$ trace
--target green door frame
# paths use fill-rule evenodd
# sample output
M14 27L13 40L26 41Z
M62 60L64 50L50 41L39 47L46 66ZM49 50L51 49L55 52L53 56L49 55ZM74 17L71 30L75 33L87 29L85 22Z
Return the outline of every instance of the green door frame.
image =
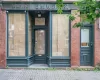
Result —
M91 66L95 65L94 64L94 25L92 24L83 24L83 26L84 27L80 28L80 61L81 59L81 30L82 28L87 29L85 28L90 28L91 31L88 33L91 35L90 39L91 37L92 47L90 51L92 53L91 56L92 57L91 60ZM80 67L81 65L81 60L80 62Z
M48 26L43 26L45 27L40 28L42 27L34 28L33 27L32 34L32 44L33 50L32 55L33 53L33 58L35 61L34 55L35 57L35 31L40 30L44 30L45 32L45 54L44 52L45 55L43 56L47 57L47 49L48 47L47 38L48 40L47 35L47 28L46 27ZM33 60L33 62L34 62L34 61Z
M33 38L32 43L33 44L32 47L34 48L35 44L35 38L34 40L35 36L35 30L45 30L45 55L47 58L48 54L48 43L47 39L48 41L48 36L49 26L47 20L48 22L48 11L47 13L42 15L41 18L45 18L45 25L35 25L35 18L38 18L35 12L34 16L32 20L33 24L32 29L32 40ZM32 54L33 54L33 60L34 58L35 50L33 49Z

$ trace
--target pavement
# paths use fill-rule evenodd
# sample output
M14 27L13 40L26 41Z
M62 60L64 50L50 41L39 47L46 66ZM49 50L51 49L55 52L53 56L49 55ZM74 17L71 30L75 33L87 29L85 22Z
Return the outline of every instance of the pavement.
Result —
M98 71L75 71L61 70L51 70L47 69L49 70L43 69L45 70L40 69L42 70L34 69L0 69L0 80L100 80L100 72Z

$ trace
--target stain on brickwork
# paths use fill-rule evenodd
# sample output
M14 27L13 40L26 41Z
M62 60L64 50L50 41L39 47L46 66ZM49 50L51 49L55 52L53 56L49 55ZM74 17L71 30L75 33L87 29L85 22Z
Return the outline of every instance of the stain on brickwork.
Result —
M80 28L74 28L72 27L75 23L75 22L79 22L80 21L80 17L79 16L78 18L76 14L75 16L77 17L75 20L76 21L72 21L71 24L71 67L75 67L73 66L77 67L80 66ZM72 14L74 15L75 12L78 10L72 10L71 13ZM79 13L78 12L78 14L79 14Z
M0 7L0 68L5 68L6 66L6 55L5 49L6 47L5 42L6 38L5 40L6 36L5 38L6 26L6 15L5 11L2 11Z
M100 63L100 28L99 30L98 26L96 21L94 28L94 65L97 65L95 64Z

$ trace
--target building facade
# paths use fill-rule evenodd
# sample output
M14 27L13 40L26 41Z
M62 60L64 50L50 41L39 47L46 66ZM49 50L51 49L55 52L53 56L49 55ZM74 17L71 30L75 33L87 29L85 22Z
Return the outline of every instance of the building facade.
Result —
M70 21L68 15L71 14L75 13L77 11L77 7L73 5L73 1L69 0L64 0L64 3L63 14L57 14L56 0L13 0L15 1L7 0L2 0L0 3L0 68L5 68L6 66L11 67L27 67L33 64L46 64L50 67L70 67L89 66L96 66L100 61L100 51L99 47L100 43L100 32L98 20L94 25L90 24L84 24L84 27L80 28L74 28L72 27L75 22L79 22L81 18L77 16L81 13L77 13L76 17L77 17L75 21Z

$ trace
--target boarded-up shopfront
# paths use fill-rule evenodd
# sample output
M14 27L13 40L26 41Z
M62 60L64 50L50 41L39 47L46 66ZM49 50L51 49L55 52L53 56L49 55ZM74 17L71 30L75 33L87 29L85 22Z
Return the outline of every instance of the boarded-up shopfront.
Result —
M50 67L60 67L79 66L92 66L98 62L95 58L94 55L94 36L90 36L93 34L94 34L93 27L94 26L90 24L88 25L84 25L84 28L72 28L74 21L72 22L70 21L68 16L69 14L73 14L77 9L77 7L72 4L72 2L65 1L64 4L63 10L63 14L57 14L57 10L56 3L55 1L43 1L39 2L29 1L2 1L1 4L1 11L7 13L5 14L6 18L6 22L5 20L6 28L5 32L6 36L5 43L6 47L5 49L7 51L3 54L5 54L5 65L11 67L25 67L36 64L46 64ZM78 17L77 16L76 21L80 21L80 18ZM92 60L94 59L95 61Z

